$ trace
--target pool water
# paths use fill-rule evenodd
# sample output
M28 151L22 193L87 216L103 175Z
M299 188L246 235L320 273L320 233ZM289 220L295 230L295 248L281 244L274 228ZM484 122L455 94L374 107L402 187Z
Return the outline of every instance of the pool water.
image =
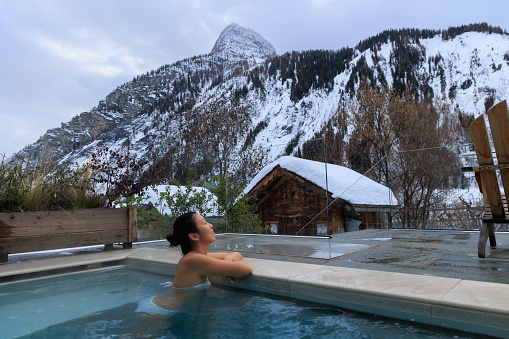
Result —
M119 267L0 285L0 338L107 338L130 337L185 338L239 338L243 337L266 338L301 338L306 337L329 338L393 338L400 337L423 338L476 338L475 335L357 313L317 304L275 297L262 294L212 287L204 294L189 301L173 316L154 321L148 318L141 318L135 311L139 301L168 290L168 276Z

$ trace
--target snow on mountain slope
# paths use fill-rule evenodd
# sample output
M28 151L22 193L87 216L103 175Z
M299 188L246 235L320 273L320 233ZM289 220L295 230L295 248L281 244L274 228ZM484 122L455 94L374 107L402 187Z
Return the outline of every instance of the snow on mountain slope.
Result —
M493 95L496 102L509 98L509 63L504 59L505 53L509 52L509 36L505 35L473 32L467 32L451 40L444 41L438 36L431 39L422 39L421 43L425 48L427 56L441 55L443 59L439 64L446 70L445 77L448 89L456 85L456 97L454 101L462 111L472 113L477 116L485 111L484 100L488 95ZM440 85L440 78L435 76L432 87L435 89L435 93L439 93ZM473 82L468 88L462 89L461 86L467 87L469 80ZM422 69L423 74L426 69Z
M254 59L260 62L272 57L276 56L276 51L272 44L266 40L258 33L248 28L242 27L237 24L232 23L223 30L216 42L210 54L216 54L228 59L239 57L247 59Z
M277 62L276 52L273 46L257 33L232 23L222 32L210 54L186 59L140 76L128 83L120 86L95 108L74 118L60 127L51 130L34 144L20 153L37 158L49 144L54 155L53 160L63 162L85 162L92 151L101 143L111 148L117 149L128 144L133 155L148 157L148 146L162 147L170 136L176 135L176 116L189 113L186 105L198 107L211 98L231 98L235 91L245 87L249 90L240 100L251 120L252 129L262 122L268 123L256 136L254 145L262 147L268 152L267 163L285 154L287 144L299 137L299 145L310 139L337 110L340 100L350 99L346 88L357 63L363 57L375 74L382 72L388 83L392 85L397 62L393 42L384 43L376 50L354 51L354 58L349 61L345 70L335 75L332 89L312 88L298 102L291 99L291 83L298 77L282 80L281 72L271 77L263 68L257 69L262 86L257 88L250 79L250 72L267 61ZM477 116L485 111L485 102L489 98L495 102L509 98L509 35L468 32L449 40L443 40L440 35L408 44L407 48L413 48L420 53L421 59L411 66L421 82L431 86L435 97L444 97L453 107ZM245 135L241 135L237 147L241 148L245 140ZM356 79L355 88L360 85ZM302 70L294 69L295 74ZM165 127L163 121L169 121Z
M412 46L423 50L424 61L415 67L423 79L430 79L428 84L433 90L435 97L444 97L450 104L464 112L477 116L485 111L485 100L491 95L496 103L509 97L509 61L504 60L505 53L509 51L509 36L470 32L458 36L454 39L445 41L439 36L429 39L421 39L419 43ZM300 139L301 144L307 140L336 112L340 100L345 91L345 86L352 72L351 66L346 71L336 76L333 90L315 89L298 102L290 101L290 87L278 78L263 77L264 94L258 90L249 91L245 101L250 108L253 127L262 121L268 121L268 126L259 133L255 144L269 149L271 160L283 155L286 146L298 133L302 135ZM382 45L377 55L379 64L389 84L392 83L392 74L394 66L390 61L393 50L390 43ZM228 96L231 88L240 88L247 83L247 76L239 76L225 83L216 89L215 96ZM354 58L349 64L354 65L363 55L371 67L375 65L373 52L368 49ZM445 87L443 89L439 68L444 68ZM442 56L436 64L432 59L437 56ZM455 97L449 96L454 91Z

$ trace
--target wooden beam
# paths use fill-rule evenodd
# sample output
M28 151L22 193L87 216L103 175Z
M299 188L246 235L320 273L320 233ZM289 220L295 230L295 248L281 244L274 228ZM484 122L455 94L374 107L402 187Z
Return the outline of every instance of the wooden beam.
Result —
M284 175L283 175L270 190L272 192L274 192L282 185L288 180L289 180L288 176Z
M249 196L253 195L253 193L259 190L265 185L271 181L274 177L278 177L277 173L280 173L281 169L280 165L275 166L270 172L257 183L247 194Z
M279 217L291 218L304 217L310 218L314 216L315 214L316 213L312 213L308 212L309 213L305 213L287 214L274 214L274 216Z
M509 164L500 164L498 165L490 165L476 166L462 167L461 170L463 172L474 172L491 171L496 170L509 169Z
M267 192L264 192L264 196L257 202L257 205L260 206L264 202L271 196L272 192L274 192L289 179L286 175L284 175L269 189L271 190Z
M259 206L269 198L271 194L270 193L266 193L268 194L265 194L263 198L258 201L257 204Z

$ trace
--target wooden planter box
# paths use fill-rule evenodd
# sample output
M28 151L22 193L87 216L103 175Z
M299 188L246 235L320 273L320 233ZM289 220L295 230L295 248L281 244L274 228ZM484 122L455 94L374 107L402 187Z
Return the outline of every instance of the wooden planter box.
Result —
M6 213L0 213L0 262L7 262L9 254L83 246L98 245L103 244L111 246L115 243L123 243L124 248L130 248L137 237L137 208L122 208L116 209L96 208L91 209L52 211L18 212Z

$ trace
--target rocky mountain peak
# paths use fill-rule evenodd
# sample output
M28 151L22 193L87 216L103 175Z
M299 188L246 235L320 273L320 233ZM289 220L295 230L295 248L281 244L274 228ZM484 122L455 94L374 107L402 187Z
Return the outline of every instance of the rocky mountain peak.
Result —
M222 31L213 48L210 54L218 54L222 55L226 58L236 57L251 58L257 58L266 59L276 56L276 51L273 45L262 37L260 34L251 29L243 27L235 23L229 25Z

